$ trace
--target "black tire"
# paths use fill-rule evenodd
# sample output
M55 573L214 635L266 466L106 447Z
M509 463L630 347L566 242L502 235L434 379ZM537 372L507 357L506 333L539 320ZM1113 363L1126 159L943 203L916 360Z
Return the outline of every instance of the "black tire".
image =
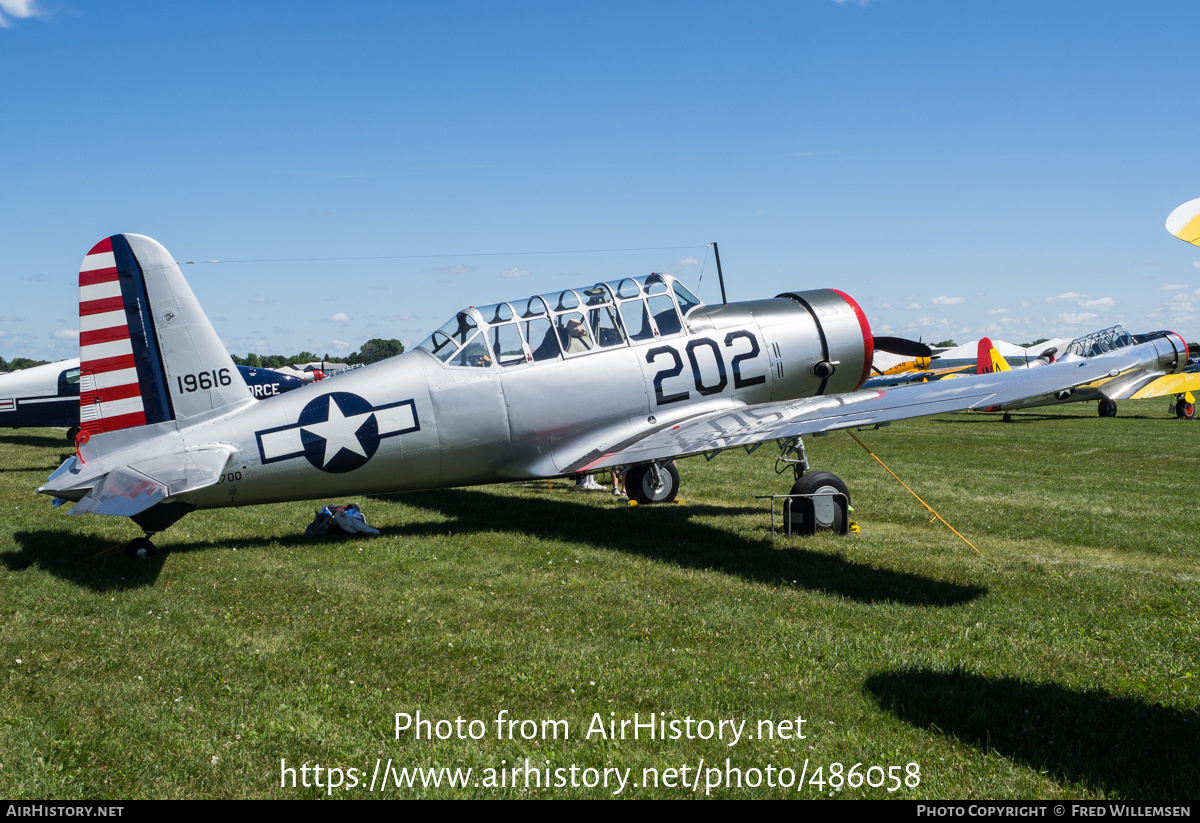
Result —
M1009 412L1005 412L1003 416L1003 423L1012 423L1012 417Z
M843 535L848 533L849 519L849 495L847 487L839 477L829 471L807 472L794 484L790 493L794 495L815 495L837 492L846 497L834 494L826 497L797 497L792 499L790 511L785 510L784 520L785 534L813 535L820 531L832 531Z
M68 429L66 434L66 438L70 443L74 444L79 431L78 427L72 427Z
M653 478L653 473L649 465L640 465L630 468L626 475L625 486L628 497L641 505L670 502L676 498L679 486L679 474L674 462L659 468L660 485L656 487Z
M1188 403L1184 397L1181 396L1176 398L1175 408L1177 417L1181 419L1195 419L1196 413L1195 403Z
M130 541L125 548L125 552L131 557L145 559L155 553L155 547L149 539L144 537L140 537Z
M1111 399L1105 399L1099 400L1098 411L1100 417L1116 418L1117 414L1117 408L1116 401Z

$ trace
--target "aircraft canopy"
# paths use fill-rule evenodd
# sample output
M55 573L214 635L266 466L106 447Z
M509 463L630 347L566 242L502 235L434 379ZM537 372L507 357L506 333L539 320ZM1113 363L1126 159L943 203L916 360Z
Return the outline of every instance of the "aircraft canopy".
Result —
M605 349L624 347L643 340L684 334L684 318L703 303L671 275L655 274L600 283L588 288L563 290L518 300L464 309L417 346L452 367L514 367L588 354Z

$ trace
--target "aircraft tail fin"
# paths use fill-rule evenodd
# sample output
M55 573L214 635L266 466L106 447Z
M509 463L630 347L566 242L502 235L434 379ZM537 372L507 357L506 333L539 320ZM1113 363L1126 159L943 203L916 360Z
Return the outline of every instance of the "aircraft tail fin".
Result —
M989 337L982 337L978 344L976 374L985 374L1011 370L1008 363L995 347Z
M80 267L80 285L81 431L88 438L126 429L194 418L252 399L246 386L171 255L164 247L146 236L119 233L100 242L89 251Z

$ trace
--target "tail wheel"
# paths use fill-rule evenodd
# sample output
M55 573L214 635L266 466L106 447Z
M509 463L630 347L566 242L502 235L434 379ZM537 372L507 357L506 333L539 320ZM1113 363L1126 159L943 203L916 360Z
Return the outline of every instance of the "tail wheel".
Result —
M1177 398L1175 406L1177 416L1181 419L1194 419L1196 415L1196 410L1195 403L1188 402L1182 397Z
M796 481L790 494L808 496L792 498L790 510L785 512L784 521L785 534L811 535L821 531L832 531L839 534L847 534L849 529L849 495L847 487L841 479L831 472L820 471L806 473Z
M1105 398L1100 401L1098 407L1098 413L1100 417L1106 417L1115 418L1117 415L1117 408L1116 401L1111 399Z
M74 444L79 431L79 427L72 427L68 429L66 434L66 438L70 443Z
M657 479L651 465L641 465L630 468L626 476L626 491L629 497L641 505L674 501L679 487L679 474L674 462L658 467Z

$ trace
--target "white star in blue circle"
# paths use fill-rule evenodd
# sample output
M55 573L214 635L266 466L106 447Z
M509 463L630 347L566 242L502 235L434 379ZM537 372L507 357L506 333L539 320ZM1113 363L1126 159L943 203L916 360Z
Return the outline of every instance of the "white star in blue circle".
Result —
M303 407L294 423L255 432L263 465L303 457L314 467L324 472L341 473L352 471L366 464L376 454L382 440L420 430L415 401L410 399L375 406L361 396L347 392L334 392L313 398Z

